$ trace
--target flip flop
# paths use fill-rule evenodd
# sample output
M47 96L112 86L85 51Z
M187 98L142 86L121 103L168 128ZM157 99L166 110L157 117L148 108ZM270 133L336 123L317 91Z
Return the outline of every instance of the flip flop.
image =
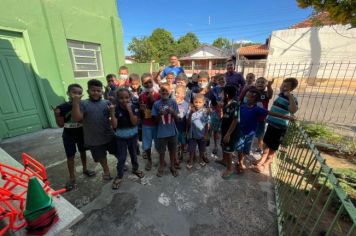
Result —
M206 162L202 161L199 163L202 167L205 167L206 166Z
M115 190L119 189L120 185L121 187L122 179L118 177L116 177L113 182L112 185L112 189Z
M106 181L112 180L113 179L110 174L104 174L103 172L102 177L102 179Z
M216 155L218 151L217 147L216 149L215 147L212 151L212 154Z
M88 177L92 177L96 175L95 171L89 170L87 170L82 173Z
M158 169L157 174L156 173L157 177L162 177L163 175L163 170L162 169Z
M176 177L179 175L178 171L176 169L170 168L170 170L173 176Z
M74 189L76 185L76 184L75 180L70 180L66 183L65 187L67 191L70 191Z
M152 167L152 162L147 162L145 168L146 171L150 171Z
M144 177L144 173L142 171L136 170L131 172L133 173L133 174L140 178L143 178Z
M229 180L230 179L235 175L233 171L229 174L227 175L222 175L222 178L225 180Z
M186 166L188 170L191 170L193 167L193 165L188 163Z

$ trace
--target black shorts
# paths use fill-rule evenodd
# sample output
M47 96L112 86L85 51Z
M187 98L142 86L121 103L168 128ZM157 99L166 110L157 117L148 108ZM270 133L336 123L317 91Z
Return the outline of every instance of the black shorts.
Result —
M177 136L170 136L172 137L161 138L157 138L155 145L158 153L160 154L164 154L167 148L168 148L169 153L176 152L177 148L178 140L177 141Z
M64 147L67 158L73 158L75 155L78 148L79 153L80 152L85 151L84 144L83 128L75 128L71 129L65 129L62 136L63 142Z
M263 141L267 147L271 149L277 151L280 145L283 141L286 131L285 129L280 129L276 128L271 125L268 125L264 137Z
M111 141L105 144L93 146L89 146L89 149L95 162L99 162L101 159L106 158L107 152L108 152L113 155L116 155L116 141L114 136Z

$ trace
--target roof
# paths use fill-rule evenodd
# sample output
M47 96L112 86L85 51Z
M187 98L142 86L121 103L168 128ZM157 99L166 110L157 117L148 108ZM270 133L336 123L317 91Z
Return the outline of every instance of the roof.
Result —
M211 45L204 44L202 45L196 49L186 54L179 58L179 60L184 60L203 59L226 59L230 57L231 55L227 52L224 50Z
M305 20L294 25L288 28L290 29L305 28L309 27L313 27L323 25L334 25L335 23L330 19L329 14L328 12L322 12L317 15L313 16L312 16Z
M262 45L253 45L242 47L238 49L239 55L243 56L260 55L268 55L269 50L268 49L268 45L264 44Z

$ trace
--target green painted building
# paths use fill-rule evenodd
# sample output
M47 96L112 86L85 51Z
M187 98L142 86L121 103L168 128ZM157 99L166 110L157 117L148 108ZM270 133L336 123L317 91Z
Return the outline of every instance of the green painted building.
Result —
M116 1L111 0L1 0L0 7L0 139L14 136L56 126L51 107L63 102L66 98L66 87L72 83L80 83L86 92L86 82L92 78L97 78L103 81L107 73L116 73L120 64L124 64L124 53L121 21L118 15Z

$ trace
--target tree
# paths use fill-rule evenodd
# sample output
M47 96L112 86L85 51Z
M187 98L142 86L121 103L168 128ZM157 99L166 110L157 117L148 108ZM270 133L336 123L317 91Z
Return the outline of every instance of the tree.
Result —
M150 62L152 59L153 48L150 41L149 41L147 37L140 38L134 37L130 43L129 42L128 49L131 53L132 52L134 57L137 62Z
M161 28L158 28L153 31L151 35L148 39L149 41L152 46L152 59L153 59L158 62L161 63L167 64L169 60L169 55L174 54L175 42L174 38L170 32L166 30Z
M224 49L230 49L232 45L231 46L231 41L229 39L221 37L220 37L215 40L214 41L212 45L219 48Z
M176 46L175 54L179 57L183 55L192 51L200 46L200 43L198 38L194 33L190 32L187 33L187 34L179 38L176 44L177 48Z
M322 0L297 0L299 7L304 9L305 8L312 7L314 10L316 15L317 14L324 11L328 12L329 14L330 19L337 23L345 25L346 24L351 24L352 28L356 26L356 1L354 0L326 0L328 1Z

